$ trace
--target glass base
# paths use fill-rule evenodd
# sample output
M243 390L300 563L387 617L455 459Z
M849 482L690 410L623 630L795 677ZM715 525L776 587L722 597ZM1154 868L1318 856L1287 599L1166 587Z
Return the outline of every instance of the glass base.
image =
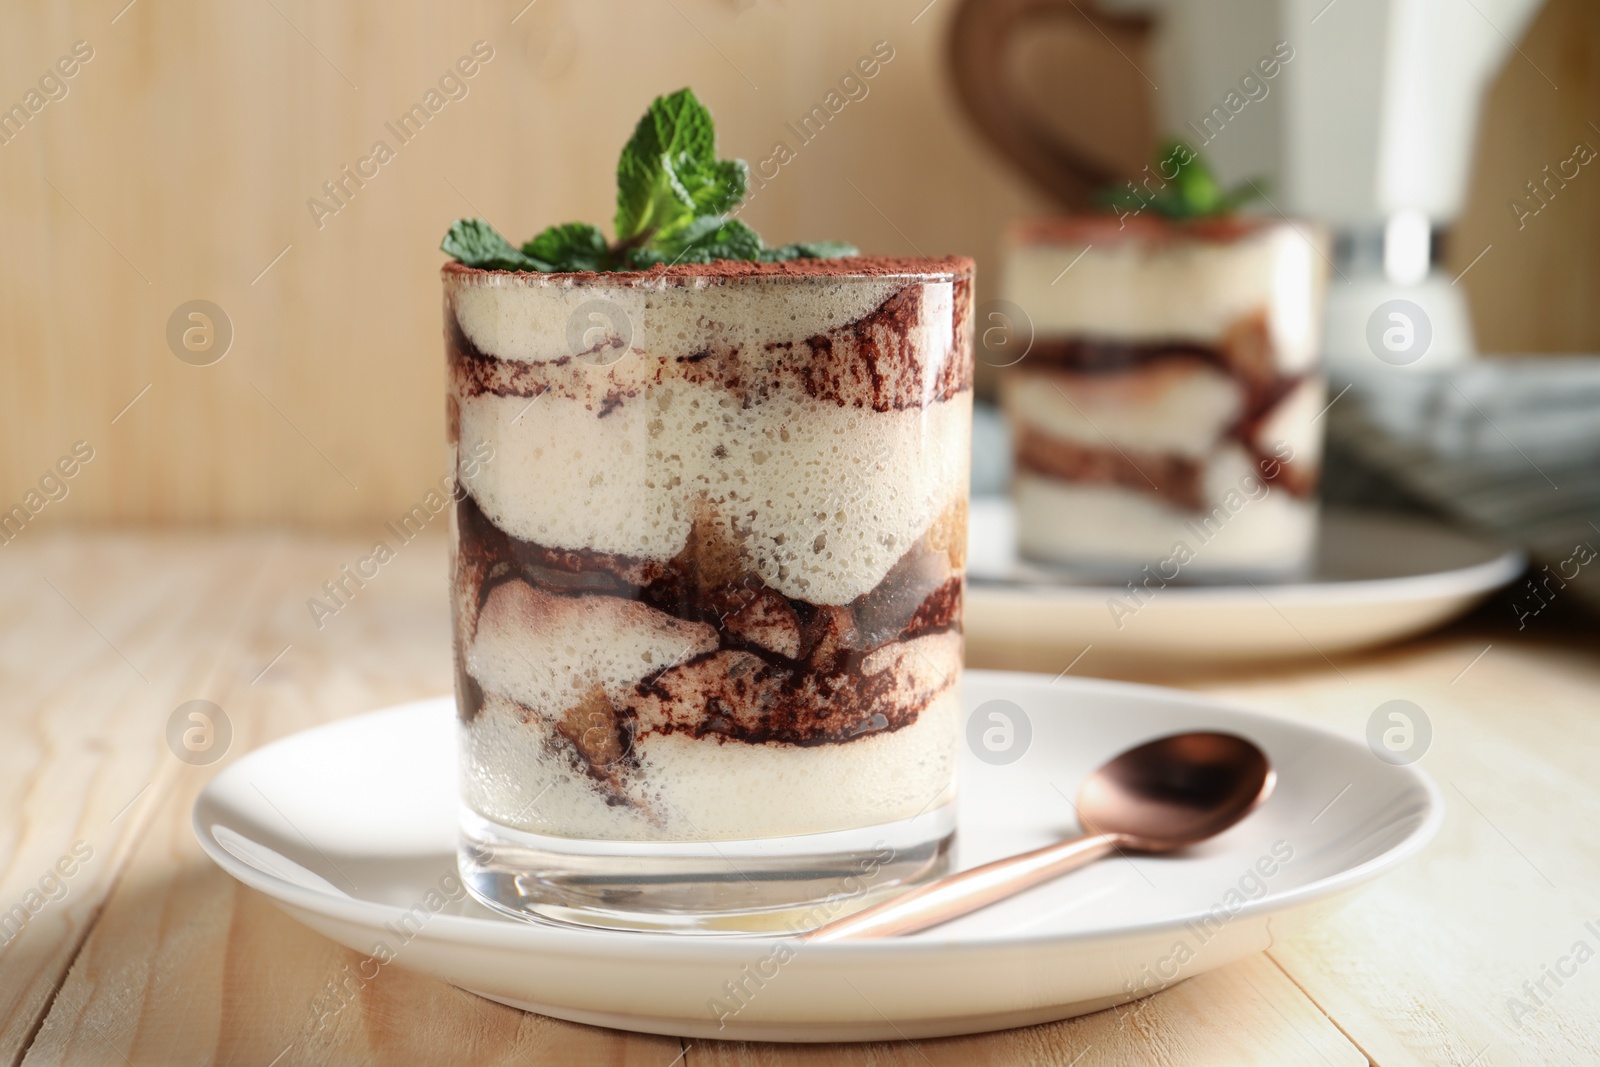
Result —
M948 873L956 807L952 802L909 819L850 830L779 838L708 842L601 841L544 836L506 827L463 807L458 862L464 885L481 903L509 916L591 927L711 934L783 936L811 929L877 902L886 896Z

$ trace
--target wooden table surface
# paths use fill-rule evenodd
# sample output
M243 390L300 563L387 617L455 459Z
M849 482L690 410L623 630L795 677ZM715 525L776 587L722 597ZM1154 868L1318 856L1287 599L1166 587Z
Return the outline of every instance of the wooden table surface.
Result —
M1166 679L1359 735L1380 703L1402 697L1422 706L1434 726L1423 765L1440 782L1449 818L1428 851L1356 897L1310 934L1175 987L1148 1000L1072 1021L965 1039L853 1046L753 1045L630 1035L529 1015L461 992L438 981L389 967L359 995L359 1008L316 1028L309 1005L352 954L281 914L269 901L218 871L202 854L188 827L195 794L214 771L245 750L327 720L449 690L450 680L443 544L436 536L400 547L398 555L319 631L305 604L342 566L367 553L373 536L59 532L32 528L0 550L0 913L29 908L19 935L0 933L0 1064L1600 1064L1600 661L1593 629L1545 614L1517 633L1510 611L1484 611L1456 628L1381 652L1265 669ZM165 726L174 709L188 699L220 704L233 726L224 764L194 767L168 749Z

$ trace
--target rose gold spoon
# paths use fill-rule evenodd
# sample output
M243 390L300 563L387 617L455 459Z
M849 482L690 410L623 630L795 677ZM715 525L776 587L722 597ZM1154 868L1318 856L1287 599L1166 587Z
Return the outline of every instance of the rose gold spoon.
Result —
M946 876L801 935L806 942L881 938L920 931L971 912L1086 865L1113 852L1165 853L1191 846L1231 828L1267 798L1275 783L1275 773L1262 749L1240 736L1215 732L1187 732L1148 741L1117 756L1089 776L1078 793L1077 812L1086 835Z

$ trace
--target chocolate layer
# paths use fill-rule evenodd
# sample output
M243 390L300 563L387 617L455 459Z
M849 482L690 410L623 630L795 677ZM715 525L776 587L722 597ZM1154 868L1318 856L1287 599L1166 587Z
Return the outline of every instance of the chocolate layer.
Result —
M1024 364L1011 371L1021 377L1040 379L1040 388L1053 376L1069 395L1074 377L1127 374L1161 364L1198 364L1216 369L1240 384L1243 400L1239 416L1224 431L1223 438L1238 443L1251 457L1264 480L1302 499L1314 494L1319 476L1315 466L1287 464L1261 447L1260 430L1282 402L1313 375L1279 373L1264 312L1239 319L1216 345L1180 340L1133 341L1082 337L1049 337L1036 339ZM1134 453L1127 449L1086 446L1022 426L1017 433L1015 451L1018 467L1061 480L1120 485L1154 493L1183 510L1204 511L1204 468L1197 460L1173 453Z
M918 408L970 390L974 381L970 331L970 277L963 275L954 280L954 326L949 345L927 345L921 333L927 318L925 282L919 281L898 289L867 315L800 340L767 343L761 353L749 353L739 346L711 341L683 354L650 353L634 348L629 358L646 362L627 367L625 377L610 366L622 353L596 352L564 355L542 362L518 362L483 353L466 335L452 306L446 306L446 347L454 383L464 397L487 394L533 398L551 391L561 397L583 400L601 416L649 386L675 381L724 386L748 408L780 388L799 388L818 401L878 411ZM594 375L604 375L611 388L596 390ZM600 357L592 362L580 362L590 355Z
M1237 319L1217 342L1212 344L1176 339L1128 340L1079 336L1044 336L1036 339L1027 354L1023 368L1050 367L1082 373L1119 373L1164 361L1187 360L1208 364L1251 387L1262 388L1273 382L1296 382L1301 379L1281 376L1276 367L1275 354L1266 312L1258 311Z
M932 635L959 634L965 545L965 514L947 514L908 550L875 588L847 605L819 605L780 594L743 566L725 530L697 520L682 552L664 563L596 552L553 549L508 535L493 523L469 494L457 503L458 549L456 554L458 699L462 720L472 722L483 704L482 690L460 666L489 596L504 582L522 582L534 591L529 602L553 615L564 601L606 596L636 601L675 619L711 627L716 646L679 663L661 665L644 676L625 697L590 693L578 709L540 709L569 719L581 711L582 730L562 731L595 777L616 762L606 752L631 753L638 738L649 733L680 733L726 741L811 745L844 743L911 724L935 693L906 691L907 670L896 668L895 656L916 653L905 644Z
M1025 424L1014 431L1017 468L1059 480L1080 483L1115 485L1160 496L1174 507L1198 512L1204 510L1204 468L1198 459L1168 453L1132 451L1110 447L1096 447L1043 433Z

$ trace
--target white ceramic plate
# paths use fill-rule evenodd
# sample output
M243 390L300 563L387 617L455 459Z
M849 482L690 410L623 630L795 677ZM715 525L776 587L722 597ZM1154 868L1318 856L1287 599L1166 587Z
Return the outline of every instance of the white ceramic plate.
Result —
M231 875L270 896L299 921L371 959L418 970L518 1007L585 1023L670 1035L780 1041L880 1040L980 1032L1064 1018L1111 1006L1266 948L1325 904L1421 850L1443 818L1438 790L1420 770L1386 764L1357 740L1170 690L1125 684L977 671L964 681L968 711L995 700L1013 701L1017 760L992 766L965 752L956 861L966 867L1075 833L1072 798L1085 774L1110 756L1145 739L1185 729L1224 729L1247 736L1265 748L1280 776L1268 803L1226 834L1184 856L1111 859L924 934L878 942L803 945L752 938L591 931L503 919L468 899L451 900L456 816L453 701L442 698L364 715L295 735L246 755L215 777L195 803L194 826L203 848Z
M970 512L969 587L964 616L969 660L988 666L1058 670L1090 645L1079 673L1121 668L1131 664L1172 666L1320 656L1381 644L1424 632L1466 612L1489 593L1515 579L1526 564L1523 554L1473 538L1437 523L1372 513L1323 509L1318 558L1308 581L1275 584L1165 587L1138 606L1113 586L1068 584L1016 559L1013 506L1003 497L973 499ZM1108 602L1114 597L1138 610L1114 612Z

